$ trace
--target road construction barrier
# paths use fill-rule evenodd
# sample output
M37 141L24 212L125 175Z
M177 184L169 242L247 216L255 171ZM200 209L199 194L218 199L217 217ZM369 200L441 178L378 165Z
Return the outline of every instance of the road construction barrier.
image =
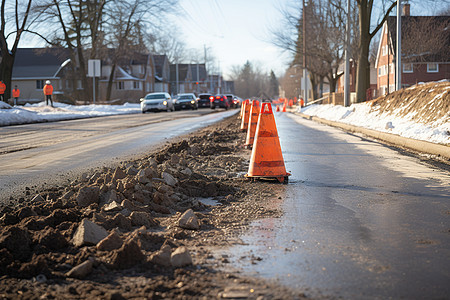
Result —
M249 119L250 112L250 108L251 106L249 102L245 103L244 101L243 116L241 122L241 128L240 126L241 131L247 131Z
M270 103L262 103L261 110L258 118L258 122L255 134L248 173L244 176L248 178L275 179L282 183L288 183L288 178L291 174L286 172L275 121L274 116L272 111L272 107Z
M255 100L252 101L249 117L250 115L248 126L246 140L244 147L248 149L251 149L253 145L254 137L257 125L260 107L259 106L259 101Z

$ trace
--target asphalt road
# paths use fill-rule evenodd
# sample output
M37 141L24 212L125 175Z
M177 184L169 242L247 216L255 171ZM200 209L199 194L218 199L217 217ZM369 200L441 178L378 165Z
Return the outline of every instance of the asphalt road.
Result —
M229 251L233 266L241 269L243 273L276 280L291 287L305 291L307 295L349 299L449 299L450 292L450 172L434 167L412 156L407 156L379 143L292 115L276 113L276 120L287 171L292 173L288 185L284 185L284 195L273 203L285 213L281 218L268 218L253 223L248 233L242 237L243 245L234 246Z
M186 111L123 115L57 122L47 123L40 123L17 126L0 127L0 201L4 202L13 194L23 193L26 187L47 185L47 183L56 184L79 175L88 170L120 162L146 153L160 146L168 139L191 132L237 112L237 110L226 111L222 110L199 109L195 111Z

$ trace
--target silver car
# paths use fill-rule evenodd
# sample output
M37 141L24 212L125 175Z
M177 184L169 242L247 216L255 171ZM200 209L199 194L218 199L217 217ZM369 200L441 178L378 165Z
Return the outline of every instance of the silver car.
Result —
M142 113L144 113L148 111L175 111L173 101L170 95L167 93L159 92L161 93L152 93L148 94L143 98L140 99L141 105L141 109Z

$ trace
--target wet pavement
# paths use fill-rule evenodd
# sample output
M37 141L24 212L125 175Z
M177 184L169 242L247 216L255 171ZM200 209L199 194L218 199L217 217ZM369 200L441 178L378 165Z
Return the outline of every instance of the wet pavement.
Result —
M284 185L284 197L273 204L280 207L284 213L283 217L263 219L253 223L246 235L242 237L244 244L231 247L232 264L244 273L278 281L282 284L306 291L306 295L353 299L403 298L410 299L450 298L450 175L448 171L436 169L414 157L402 155L397 151L372 141L289 114L276 113L276 120L287 171L292 173L288 185Z

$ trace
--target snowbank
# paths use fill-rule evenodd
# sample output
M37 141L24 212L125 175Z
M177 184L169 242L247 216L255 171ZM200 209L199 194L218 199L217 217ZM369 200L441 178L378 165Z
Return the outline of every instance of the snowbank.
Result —
M126 103L123 105L88 105L76 106L60 103L54 103L54 107L46 106L44 102L32 105L18 106L12 107L4 102L0 101L0 126L24 124L39 122L45 122L94 117L123 114L132 114L141 113L140 106L139 104L134 104Z
M425 124L413 122L409 119L387 114L379 114L376 112L370 112L370 106L364 103L359 104L354 104L348 107L329 105L311 105L300 110L301 113L333 121L344 123L399 135L404 137L428 141L430 142L450 145L450 122L436 122L436 124Z

